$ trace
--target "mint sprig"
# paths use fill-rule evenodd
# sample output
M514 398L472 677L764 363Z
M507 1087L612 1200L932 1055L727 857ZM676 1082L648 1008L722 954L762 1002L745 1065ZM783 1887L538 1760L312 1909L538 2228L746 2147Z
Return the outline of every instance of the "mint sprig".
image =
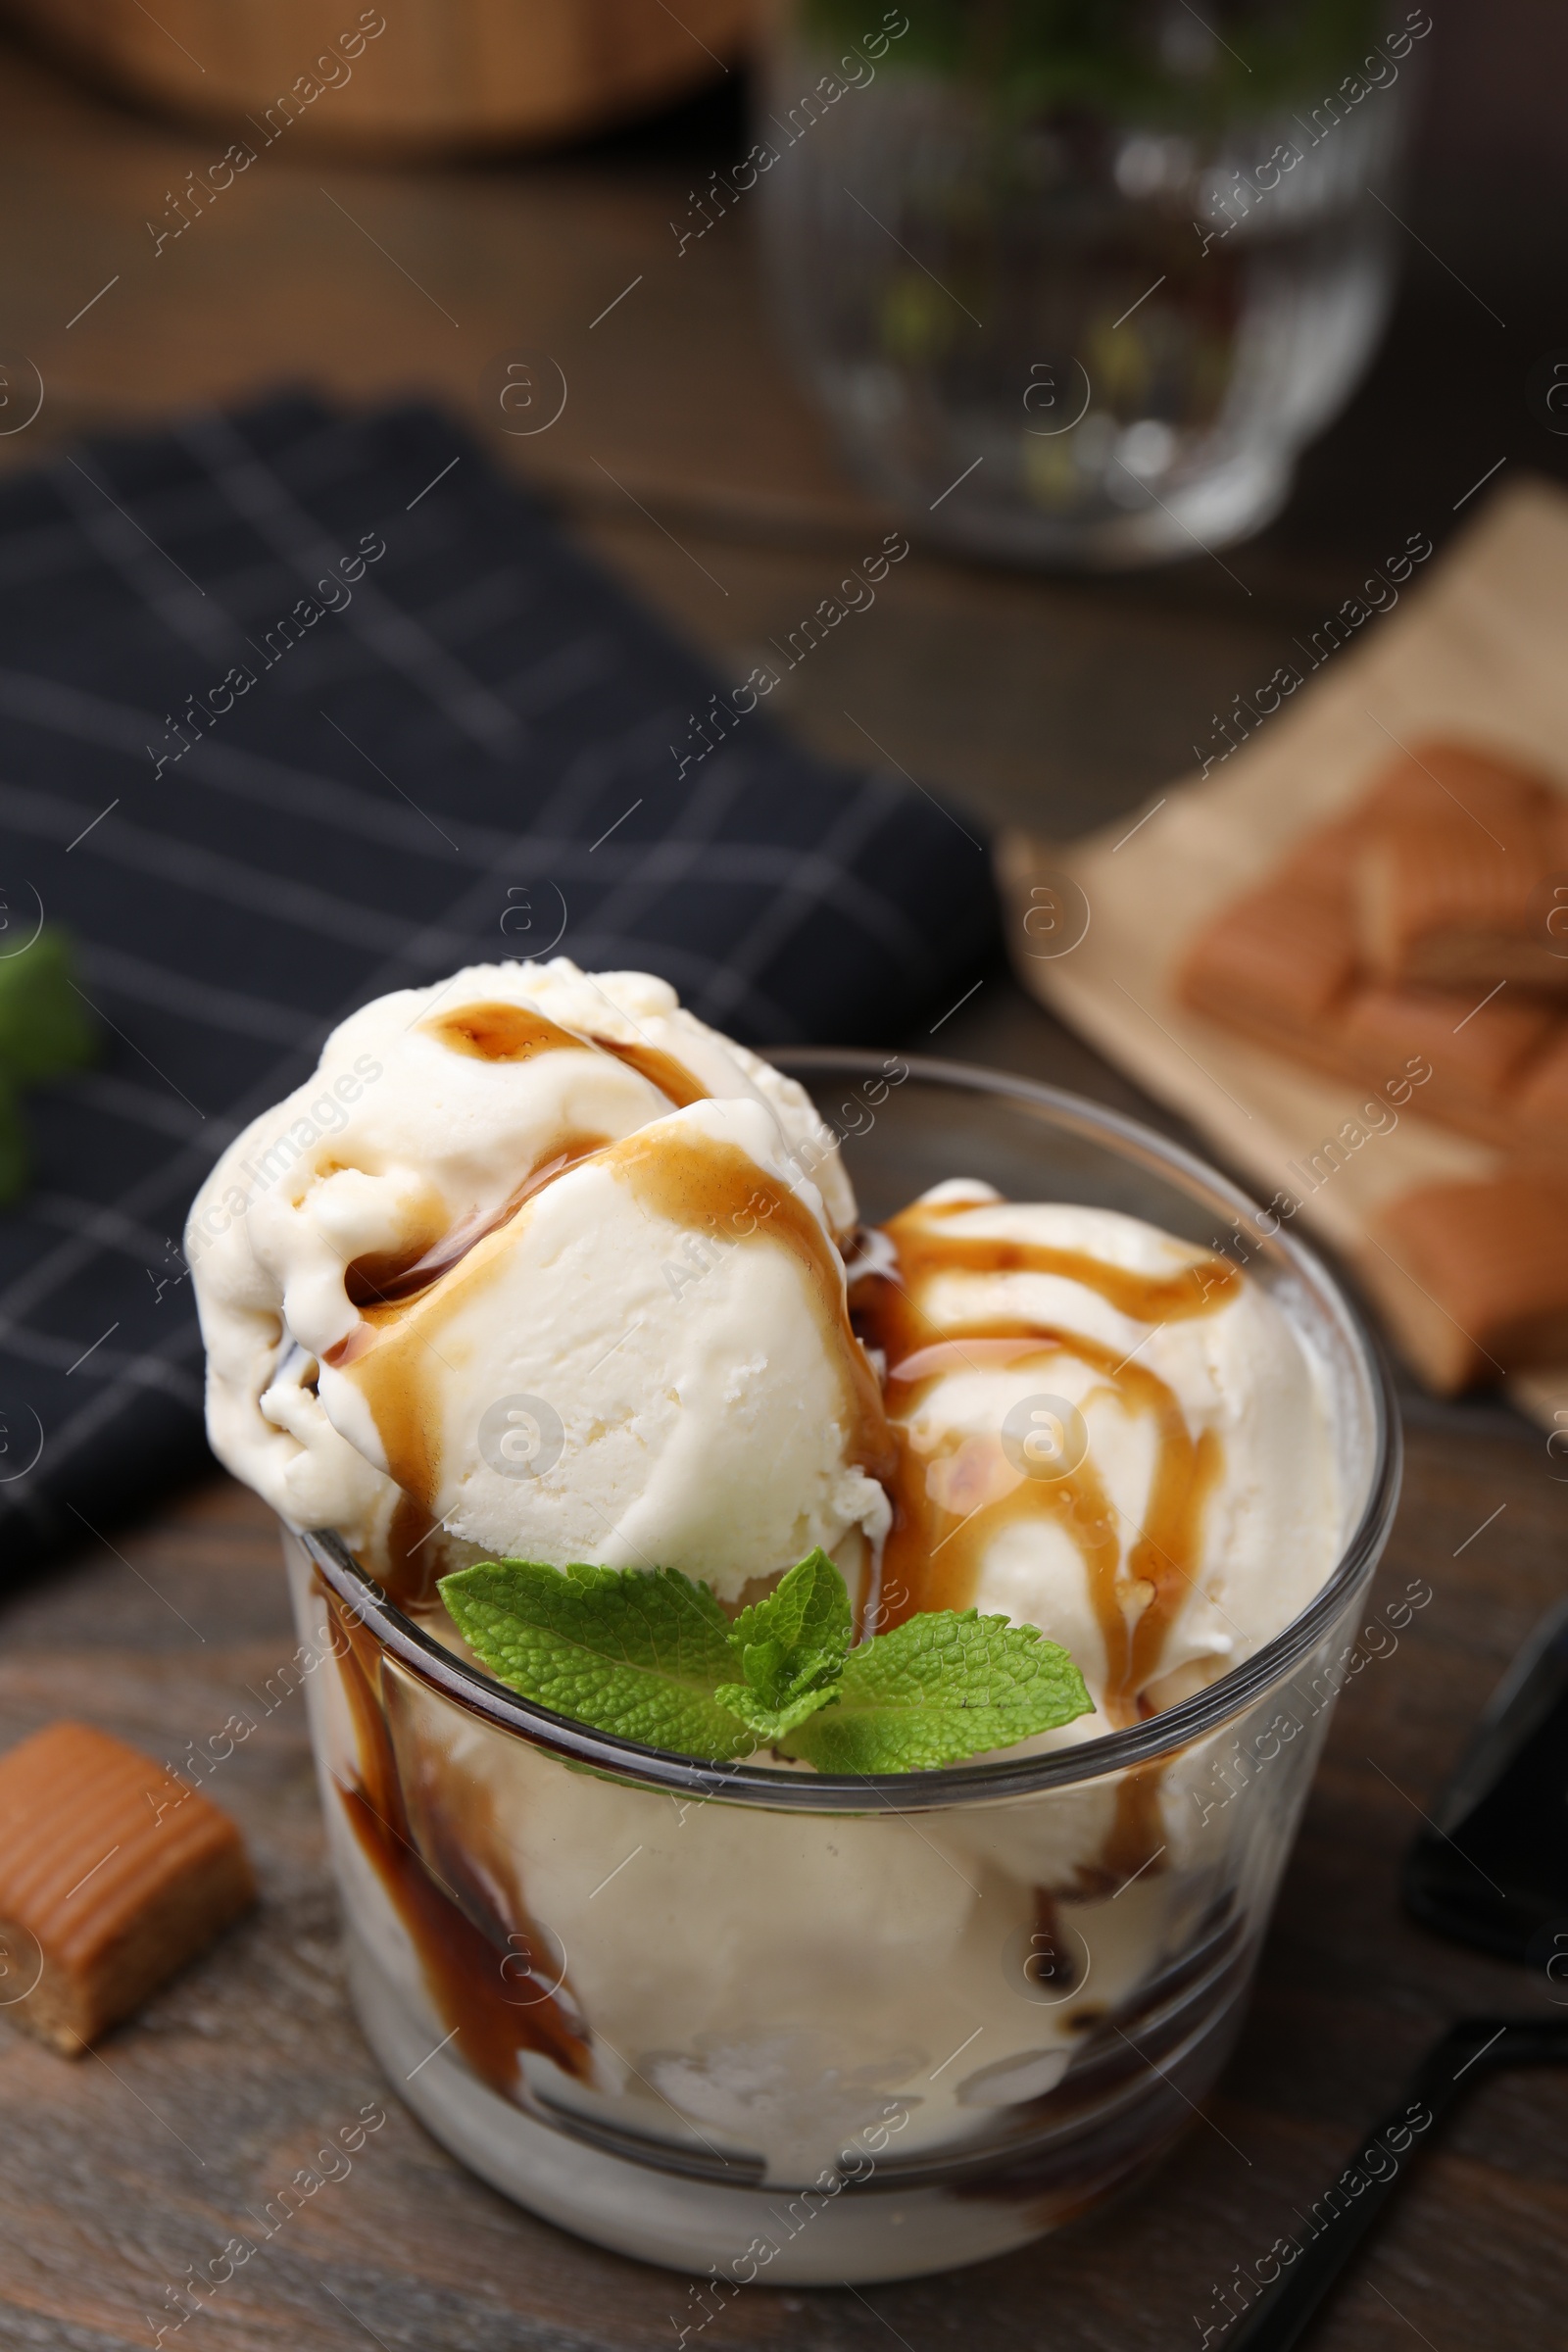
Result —
M728 1630L731 1655L739 1664L743 1680L720 1684L714 1697L766 1742L774 1742L833 1699L849 1654L853 1632L852 1612L844 1578L819 1547L789 1571L770 1594L743 1610Z
M854 1648L849 1591L836 1567L819 1548L798 1563L766 1597L728 1621L710 1589L672 1569L617 1571L579 1563L564 1570L517 1560L476 1564L440 1580L442 1598L465 1640L499 1680L544 1706L618 1737L709 1761L734 1760L766 1745L831 1773L871 1774L923 1770L1008 1745L1091 1712L1093 1701L1071 1657L1034 1628L968 1611L926 1612Z

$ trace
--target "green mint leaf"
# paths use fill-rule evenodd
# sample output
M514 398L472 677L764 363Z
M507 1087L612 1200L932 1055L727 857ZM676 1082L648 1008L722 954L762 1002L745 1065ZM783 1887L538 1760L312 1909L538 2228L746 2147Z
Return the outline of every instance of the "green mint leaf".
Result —
M730 1650L743 1680L719 1686L714 1696L769 1743L832 1700L850 1649L854 1624L848 1591L841 1572L819 1547L792 1568L769 1594L741 1612L729 1630Z
M87 1003L73 985L74 956L69 936L57 926L48 925L23 951L0 956L0 1070L13 1086L28 1085L92 1061L97 1051L97 1029Z
M1034 1629L970 1611L921 1613L850 1652L838 1690L838 1704L814 1715L782 1740L784 1752L831 1773L869 1774L922 1770L956 1762L977 1753L1005 1747L1092 1711L1093 1701L1069 1653Z
M441 1596L464 1638L498 1679L542 1705L626 1740L712 1762L752 1753L756 1736L714 1697L717 1683L733 1666L729 1623L710 1589L671 1569L618 1571L580 1563L561 1570L523 1560L478 1563L440 1580Z
M853 1650L849 1593L837 1567L818 1549L788 1572L774 1591L729 1623L710 1589L672 1569L618 1571L582 1563L559 1570L518 1559L476 1564L440 1580L441 1594L462 1635L498 1679L553 1711L647 1745L714 1762L746 1756L767 1743L823 1771L865 1774L925 1770L1008 1745L1091 1712L1091 1696L1067 1652L1034 1629L969 1611L925 1613Z

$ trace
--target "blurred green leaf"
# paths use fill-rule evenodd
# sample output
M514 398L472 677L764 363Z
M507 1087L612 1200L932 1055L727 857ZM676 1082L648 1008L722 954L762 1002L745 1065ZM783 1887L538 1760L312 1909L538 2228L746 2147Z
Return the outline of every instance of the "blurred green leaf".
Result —
M87 1065L97 1056L98 1029L88 1004L73 984L75 966L71 935L57 925L45 925L29 946L9 956L0 954L0 1072L14 1089Z

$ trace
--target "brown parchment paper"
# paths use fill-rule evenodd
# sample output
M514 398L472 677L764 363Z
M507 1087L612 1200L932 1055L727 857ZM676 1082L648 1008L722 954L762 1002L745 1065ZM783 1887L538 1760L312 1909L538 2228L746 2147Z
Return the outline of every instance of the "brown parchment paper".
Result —
M1152 1093L1184 1113L1267 1202L1281 1190L1301 1203L1290 1229L1315 1231L1343 1252L1380 1302L1396 1342L1421 1371L1418 1318L1405 1328L1398 1291L1410 1282L1372 1241L1367 1218L1412 1187L1447 1177L1485 1176L1500 1163L1495 1151L1419 1117L1417 1096L1392 1130L1370 1134L1320 1181L1310 1162L1327 1139L1343 1137L1366 1095L1247 1044L1176 1004L1170 978L1192 938L1230 898L1265 875L1299 836L1353 801L1399 746L1436 733L1476 740L1553 774L1568 792L1568 494L1535 478L1495 492L1451 550L1415 569L1392 607L1367 618L1331 654L1306 641L1297 665L1304 681L1236 748L1154 798L1153 809L1063 846L1010 830L998 847L1012 961L1028 989ZM1510 1379L1515 1399L1548 1427L1568 1425L1568 1371ZM1198 757L1224 752L1225 736L1212 730ZM1250 704L1265 679L1237 683Z

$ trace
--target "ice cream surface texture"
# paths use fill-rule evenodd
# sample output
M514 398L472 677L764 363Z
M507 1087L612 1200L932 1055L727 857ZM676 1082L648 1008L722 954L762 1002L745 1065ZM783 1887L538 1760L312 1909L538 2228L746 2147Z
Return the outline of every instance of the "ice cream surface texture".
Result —
M890 1519L879 1469L889 1443L875 1381L847 1321L841 1238L854 1227L854 1197L803 1090L682 1010L667 984L641 974L585 975L565 961L476 968L371 1004L332 1033L315 1077L230 1146L198 1197L186 1232L209 1360L209 1426L218 1454L295 1526L334 1526L355 1549L380 1558L413 1547L438 1523L463 1544L553 1563L679 1564L729 1596L821 1544L858 1577Z

